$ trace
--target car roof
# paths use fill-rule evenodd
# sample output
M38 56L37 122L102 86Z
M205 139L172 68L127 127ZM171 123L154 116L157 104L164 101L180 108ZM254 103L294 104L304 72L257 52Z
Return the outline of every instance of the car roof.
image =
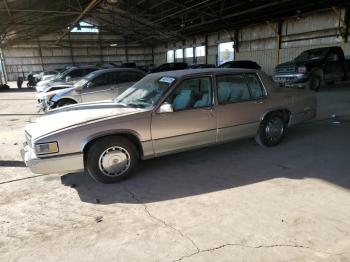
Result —
M96 74L101 74L109 72L123 72L127 71L130 72L130 71L143 74L144 75L145 75L145 71L144 73L143 71L136 68L110 68L106 69L102 69L92 72Z
M169 76L177 78L181 78L186 76L202 74L221 74L242 73L254 73L258 71L258 70L251 69L237 68L205 68L201 69L190 69L171 71L165 71L163 72L153 73L153 75L159 75L159 77L164 76Z

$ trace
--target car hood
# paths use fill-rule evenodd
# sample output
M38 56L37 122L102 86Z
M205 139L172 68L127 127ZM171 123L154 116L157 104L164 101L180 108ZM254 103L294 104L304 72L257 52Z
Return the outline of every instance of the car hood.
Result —
M37 87L37 89L40 93L48 87L55 85L72 85L82 79L80 76L80 78L76 78L72 79L71 80L67 82L59 78L55 78L47 80L45 80L38 82Z
M297 63L293 61L289 61L284 63L279 64L276 66L277 68L282 67L296 66L297 64Z
M72 85L68 84L57 84L59 85L54 85L46 87L42 92L43 93L48 93L58 91L60 91L64 89L66 90L67 89L73 89L74 87ZM52 90L55 89L57 90Z
M42 136L61 130L78 125L87 124L90 122L111 118L119 117L127 115L134 114L146 111L147 109L134 108L122 106L112 102L107 102L105 103L85 103L68 106L53 110L41 117L26 125L25 130L31 137L34 140Z
M38 94L37 97L39 99L49 99L56 95L61 97L75 89L74 87L66 85L59 85L61 86L56 86L60 88L61 89L57 89L52 91L47 91L51 87L49 87L43 91Z

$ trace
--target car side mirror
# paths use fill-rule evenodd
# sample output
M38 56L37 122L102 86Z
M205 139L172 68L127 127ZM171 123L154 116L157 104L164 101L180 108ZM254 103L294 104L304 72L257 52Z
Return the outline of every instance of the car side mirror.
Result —
M158 112L161 113L169 113L174 112L173 108L171 104L167 102L166 102L162 104L159 108Z
M66 76L65 79L66 82L68 82L72 79L71 78L70 76Z

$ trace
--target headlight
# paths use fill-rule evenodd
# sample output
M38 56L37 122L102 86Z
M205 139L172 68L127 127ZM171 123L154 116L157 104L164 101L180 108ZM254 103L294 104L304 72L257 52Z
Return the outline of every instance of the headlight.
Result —
M307 72L307 68L304 66L300 66L297 68L298 72L298 73L302 73L303 74Z
M59 152L58 143L56 142L48 142L50 143L45 143L35 144L35 150L36 154L46 154L57 153Z

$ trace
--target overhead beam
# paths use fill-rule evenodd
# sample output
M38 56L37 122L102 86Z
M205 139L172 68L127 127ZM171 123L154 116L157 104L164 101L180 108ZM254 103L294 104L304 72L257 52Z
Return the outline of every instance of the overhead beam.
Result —
M93 8L103 0L92 0L89 4L79 15L63 34L59 37L55 43L56 44L58 44L62 39L62 38L66 36L79 21Z
M7 0L3 0L5 6L9 16L10 17L12 18L12 14L10 10L8 5Z
M290 0L282 0L280 1L271 2L266 4L265 4L252 8L248 9L238 12L234 13L221 17L214 19L209 20L190 26L189 26L185 29L190 29L209 24L222 20L228 19L239 16L256 11L264 9L278 5L284 3L292 1Z
M19 9L11 8L11 9L7 7L8 8L0 8L0 12L16 12L33 13L55 13L72 15L76 14L80 14L82 12L76 11L70 11L56 10L52 10L34 9Z

